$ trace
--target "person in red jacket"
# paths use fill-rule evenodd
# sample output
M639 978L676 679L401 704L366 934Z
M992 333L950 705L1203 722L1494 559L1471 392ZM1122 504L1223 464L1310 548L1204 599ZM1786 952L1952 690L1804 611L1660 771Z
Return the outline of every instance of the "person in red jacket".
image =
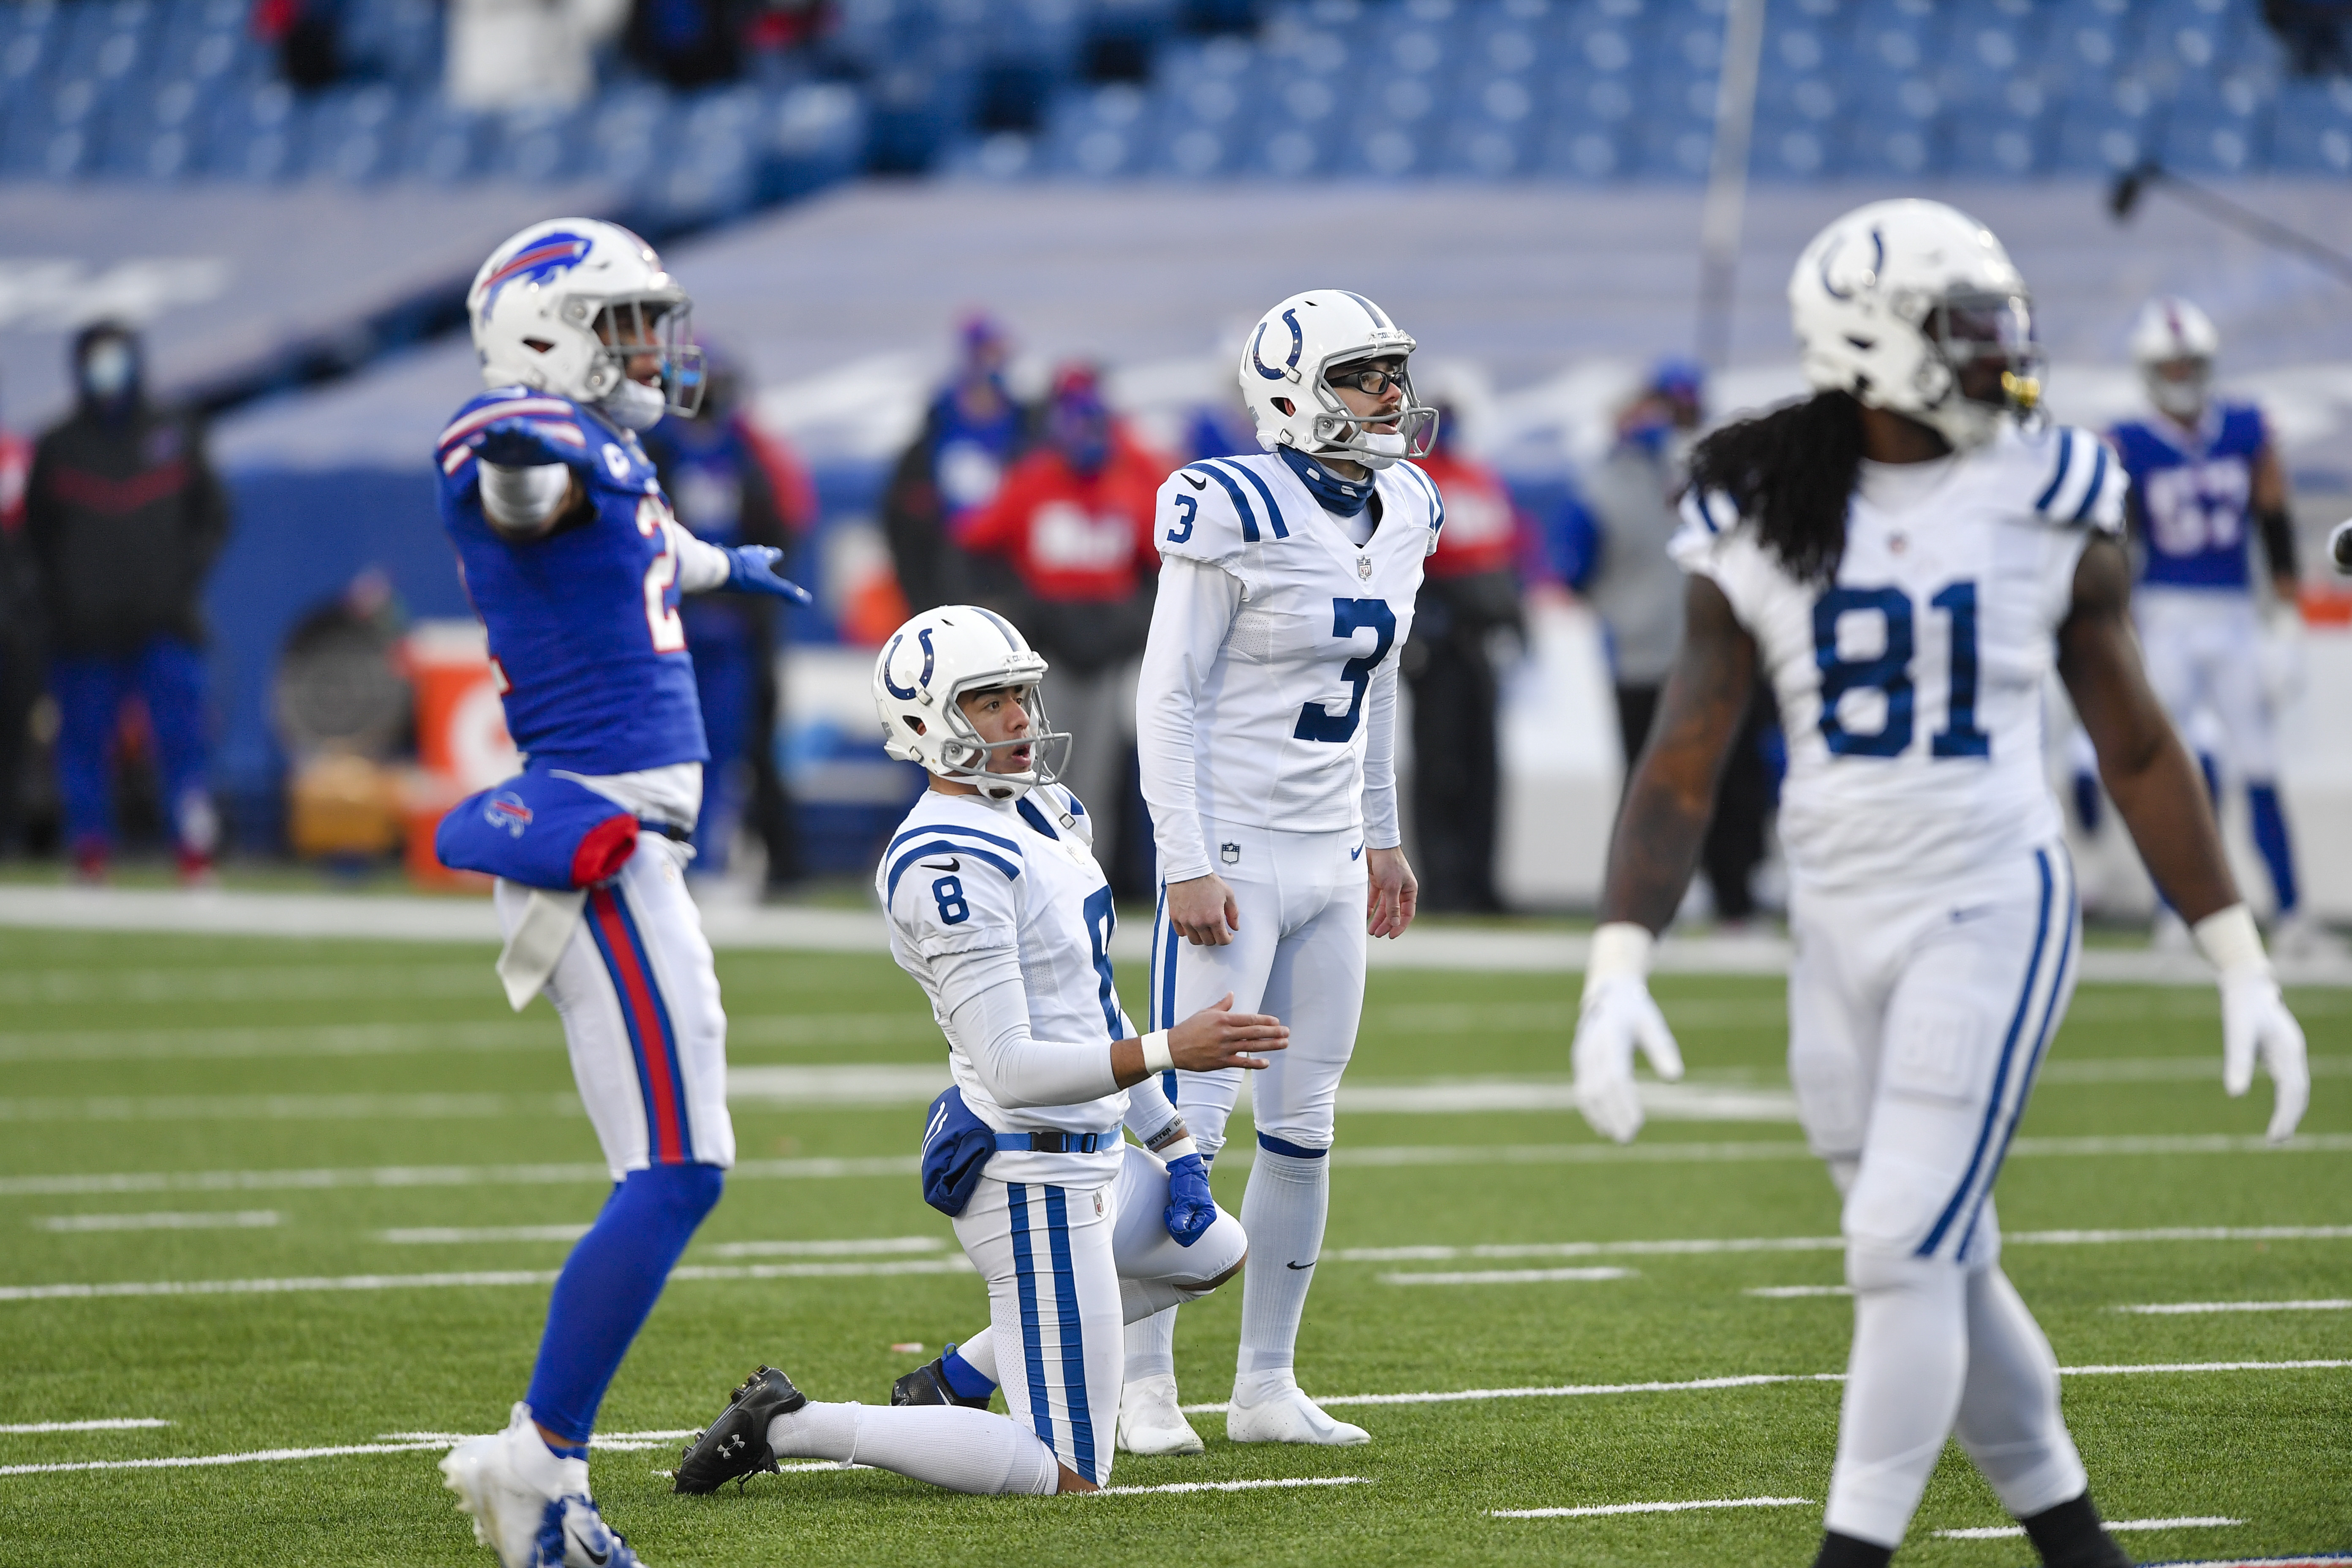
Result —
M1500 476L1462 451L1452 409L1444 409L1438 423L1437 448L1418 465L1436 485L1445 510L1436 550L1428 560L1402 668L1412 694L1412 807L1423 909L1491 913L1503 908L1493 877L1499 800L1498 684L1490 647L1496 632L1522 630L1517 565L1526 541L1522 519Z
M1155 495L1172 465L1139 443L1109 411L1092 369L1069 365L1057 374L1044 412L1041 443L1010 468L993 499L963 517L955 541L969 555L1000 562L1007 579L982 596L1019 626L1053 667L1043 689L1054 727L1075 736L1062 779L1097 818L1094 851L1115 887L1130 892L1149 882L1119 850L1129 825L1137 669L1150 625L1158 566L1152 534Z

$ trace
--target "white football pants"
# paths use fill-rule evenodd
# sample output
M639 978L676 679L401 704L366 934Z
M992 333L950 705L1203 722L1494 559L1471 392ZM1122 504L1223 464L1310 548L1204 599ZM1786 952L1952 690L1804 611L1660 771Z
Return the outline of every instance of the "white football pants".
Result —
M2274 716L2264 675L2262 631L2252 595L2244 591L2168 588L2143 584L2134 590L2133 609L2150 682L2177 728L2186 738L2200 710L2221 727L2227 749L2225 762L2240 777L2259 784L2274 782L2278 769Z
M735 1160L735 1142L726 1100L725 1021L712 955L683 879L687 847L651 833L643 835L617 879L589 891L581 920L543 989L564 1026L576 1083L614 1180L655 1163L703 1163L730 1168ZM530 889L499 879L494 900L503 928L511 933L527 902Z
M1167 921L1164 889L1154 927L1149 1028L1164 1029L1232 993L1234 1011L1271 1014L1290 1026L1291 1042L1263 1069L1177 1074L1182 1115L1205 1156L1221 1150L1243 1079L1249 1079L1254 1120L1263 1148L1271 1139L1306 1152L1328 1151L1334 1139L1337 1087L1354 1047L1364 994L1368 880L1362 832L1286 833L1203 819L1202 830L1239 910L1239 923L1226 946L1194 946Z
M1179 1247L1166 1230L1167 1182L1164 1164L1145 1150L1128 1143L1118 1176L1108 1185L1087 1188L1007 1183L986 1177L954 1226L959 1240L989 1288L992 1324L986 1339L961 1346L958 1354L1000 1384L1012 1420L1034 1431L1065 1466L1101 1485L1109 1478L1124 1370L1123 1325L1195 1298L1241 1261L1247 1243L1240 1223L1223 1212L1189 1247Z
M2060 1416L2055 1356L1998 1265L2000 1237L1992 1185L2074 987L2081 930L2072 864L2055 844L1959 882L1853 891L1800 890L1791 900L1790 1069L1807 1136L1838 1184L1856 1324L1825 1521L1829 1530L1890 1547L1899 1544L1947 1439L1954 1431L2010 1511L2022 1518L2084 1491L2087 1478Z

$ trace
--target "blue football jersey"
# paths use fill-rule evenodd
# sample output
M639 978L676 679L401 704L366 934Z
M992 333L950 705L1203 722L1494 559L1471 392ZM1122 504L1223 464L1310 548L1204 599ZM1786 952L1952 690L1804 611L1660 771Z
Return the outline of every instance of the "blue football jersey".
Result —
M2164 419L2119 422L2109 434L2132 483L2143 551L2142 580L2149 584L2179 587L2244 590L2250 586L2251 498L2254 461L2267 440L2262 414L2253 405L2215 404L2193 433Z
M652 466L634 434L614 427L583 405L529 389L511 386L485 393L467 403L439 438L440 507L472 603L485 625L509 732L533 767L557 766L589 774L610 774L709 759L693 668L678 609L677 563L667 525L673 517ZM516 542L496 532L483 514L476 448L488 426L515 420L553 457L562 458L589 489L593 513L540 538Z

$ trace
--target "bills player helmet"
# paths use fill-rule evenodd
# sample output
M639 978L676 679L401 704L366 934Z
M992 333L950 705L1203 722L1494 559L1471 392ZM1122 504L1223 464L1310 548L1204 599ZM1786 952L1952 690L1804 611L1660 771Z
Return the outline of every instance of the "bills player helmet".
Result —
M1990 440L2004 417L2031 414L2040 402L2041 357L2025 283L1997 237L1982 223L1941 202L1900 198L1865 205L1832 222L1804 248L1787 289L1803 375L1815 390L1846 390L1865 405L1906 416L1937 430L1957 448ZM1963 386L1966 371L1985 361L2001 365L1994 395L1969 395Z
M2193 303L2175 296L2151 299L2138 313L2129 344L2151 402L2162 412L2184 421L2194 421L2203 413L2214 359L2220 347L2219 332L2210 318Z
M615 223L569 217L533 224L499 245L477 273L467 295L468 320L486 385L523 385L608 408L630 427L646 428L666 410L691 415L702 395L701 351L692 342L690 299L664 270L657 254L642 238ZM638 379L648 358L659 366L659 393Z
M1418 401L1407 369L1397 378L1404 397L1390 431L1373 431L1344 405L1326 377L1333 369L1387 357L1407 363L1417 344L1365 296L1335 289L1297 293L1274 306L1251 331L1240 355L1238 380L1263 447L1269 452L1286 445L1308 456L1342 458L1375 469L1427 455L1433 444L1439 411Z
M990 610L970 605L946 605L910 617L888 640L876 661L871 690L889 757L917 763L937 776L973 784L991 799L1015 800L1038 784L1056 781L1071 736L1050 729L1038 686L1049 667L1009 621ZM960 704L966 694L998 688L1015 688L1031 721L1027 735L991 742L981 736ZM990 765L996 753L1027 752L1027 766L1014 771L994 771Z

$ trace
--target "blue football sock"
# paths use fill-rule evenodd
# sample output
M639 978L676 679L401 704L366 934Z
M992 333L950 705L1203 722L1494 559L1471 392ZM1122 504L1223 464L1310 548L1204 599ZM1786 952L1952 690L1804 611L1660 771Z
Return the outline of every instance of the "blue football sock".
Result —
M2249 784L2248 795L2253 838L2268 869L2273 887L2279 916L2293 914L2300 901L2286 822L2275 784L2267 783Z
M976 1371L958 1354L954 1347L950 1347L942 1358L942 1372L946 1381L957 1395L965 1398L982 1398L993 1394L997 1384Z
M2218 817L2221 805L2222 779L2218 761L2211 752L2200 752L2197 757L2208 789L2210 801Z
M2073 798L2078 826L2086 837L2096 837L2102 819L2102 802L2099 784L2095 774L2087 771L2076 771L2073 776Z
M557 1280L527 1401L538 1424L574 1444L585 1445L607 1386L692 1235L720 1194L724 1173L714 1165L658 1165L631 1173L616 1186L592 1227L572 1251Z

